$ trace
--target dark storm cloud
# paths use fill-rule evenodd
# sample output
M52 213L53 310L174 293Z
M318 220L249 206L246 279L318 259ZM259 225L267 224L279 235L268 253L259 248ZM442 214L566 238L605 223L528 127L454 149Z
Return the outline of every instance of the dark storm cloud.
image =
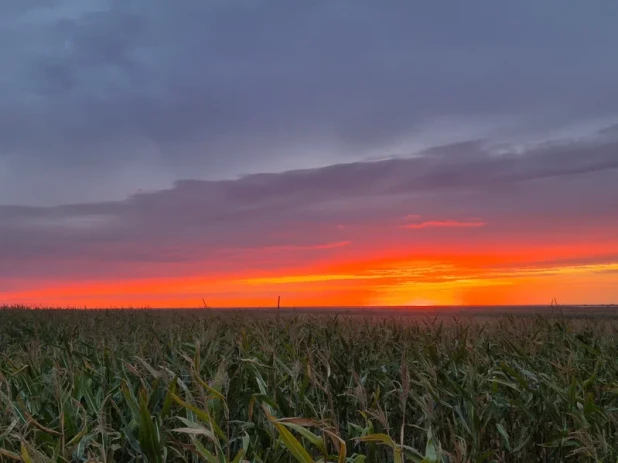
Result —
M369 243L397 234L413 244L417 236L423 241L432 236L404 228L405 223L437 222L481 222L485 225L472 231L486 241L510 235L524 240L527 235L543 239L558 231L561 237L576 237L579 232L598 228L609 231L618 229L615 211L618 200L618 142L594 138L585 142L540 146L521 153L493 155L481 141L430 149L416 158L353 163L277 174L257 174L230 181L179 180L171 189L134 195L123 201L79 204L50 207L0 207L0 252L3 264L0 275L17 277L17 269L29 274L50 263L84 262L91 268L84 273L97 273L91 263L164 263L205 261L232 250L271 247L318 247L334 243ZM448 232L431 230L436 238ZM419 216L406 222L405 215Z
M233 178L236 174L320 166L395 154L410 155L419 145L438 144L478 136L487 137L504 128L512 138L534 129L556 127L614 116L618 108L618 62L615 58L617 4L609 2L512 2L508 5L487 1L474 3L323 1L303 3L279 1L158 1L63 0L59 2L3 0L0 11L0 204L49 204L122 197L140 188L160 189L178 178Z

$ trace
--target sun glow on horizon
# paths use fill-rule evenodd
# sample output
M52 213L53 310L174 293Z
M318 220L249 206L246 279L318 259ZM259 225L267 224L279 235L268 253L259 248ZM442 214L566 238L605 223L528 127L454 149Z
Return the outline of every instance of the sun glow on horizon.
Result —
M396 259L356 262L352 267L349 262L332 263L312 268L306 273L293 274L275 270L248 277L235 274L225 275L211 274L186 277L88 281L81 282L49 281L39 287L5 294L4 303L19 303L61 306L103 306L200 307L202 297L213 307L272 307L280 295L287 306L412 306L519 304L544 304L556 295L566 303L602 303L615 301L618 297L616 286L618 263L524 266L487 264L482 258L456 259L449 260L442 256L432 261L426 258L420 260ZM581 291L589 286L593 291Z

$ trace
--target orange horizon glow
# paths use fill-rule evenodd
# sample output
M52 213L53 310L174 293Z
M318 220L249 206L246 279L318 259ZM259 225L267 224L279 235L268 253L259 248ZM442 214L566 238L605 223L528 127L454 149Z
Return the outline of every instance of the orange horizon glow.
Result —
M200 308L203 298L210 307L274 307L279 295L286 307L418 306L499 305L546 305L555 297L563 304L608 304L618 301L618 262L588 263L568 263L568 260L591 255L595 247L577 248L545 247L543 252L533 247L527 249L514 246L511 252L493 253L490 248L487 252L453 254L437 252L411 257L393 257L396 252L384 252L384 257L355 255L337 260L333 257L316 263L266 271L258 271L200 274L173 277L113 278L75 282L45 280L35 285L22 285L23 289L3 294L2 304L21 304L48 307L102 307ZM319 245L316 249L339 251L348 245ZM598 251L618 251L618 247L600 246Z

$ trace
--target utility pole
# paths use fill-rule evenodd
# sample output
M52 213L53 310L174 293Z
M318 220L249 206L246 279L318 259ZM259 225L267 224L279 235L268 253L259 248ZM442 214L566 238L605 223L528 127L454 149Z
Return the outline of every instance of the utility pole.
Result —
M281 296L278 296L277 309L277 324L279 324L280 310L280 306Z

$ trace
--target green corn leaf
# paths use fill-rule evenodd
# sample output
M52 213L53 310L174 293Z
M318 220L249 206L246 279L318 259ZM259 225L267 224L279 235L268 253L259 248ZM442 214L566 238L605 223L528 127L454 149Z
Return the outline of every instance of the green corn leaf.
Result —
M315 463L307 451L302 445L283 424L279 423L270 413L266 405L263 405L263 407L268 419L275 427L279 433L281 440L285 446L296 459L301 463Z
M157 428L148 408L148 399L146 390L140 391L139 408L140 418L138 438L141 448L151 463L162 463L162 452L160 438Z

